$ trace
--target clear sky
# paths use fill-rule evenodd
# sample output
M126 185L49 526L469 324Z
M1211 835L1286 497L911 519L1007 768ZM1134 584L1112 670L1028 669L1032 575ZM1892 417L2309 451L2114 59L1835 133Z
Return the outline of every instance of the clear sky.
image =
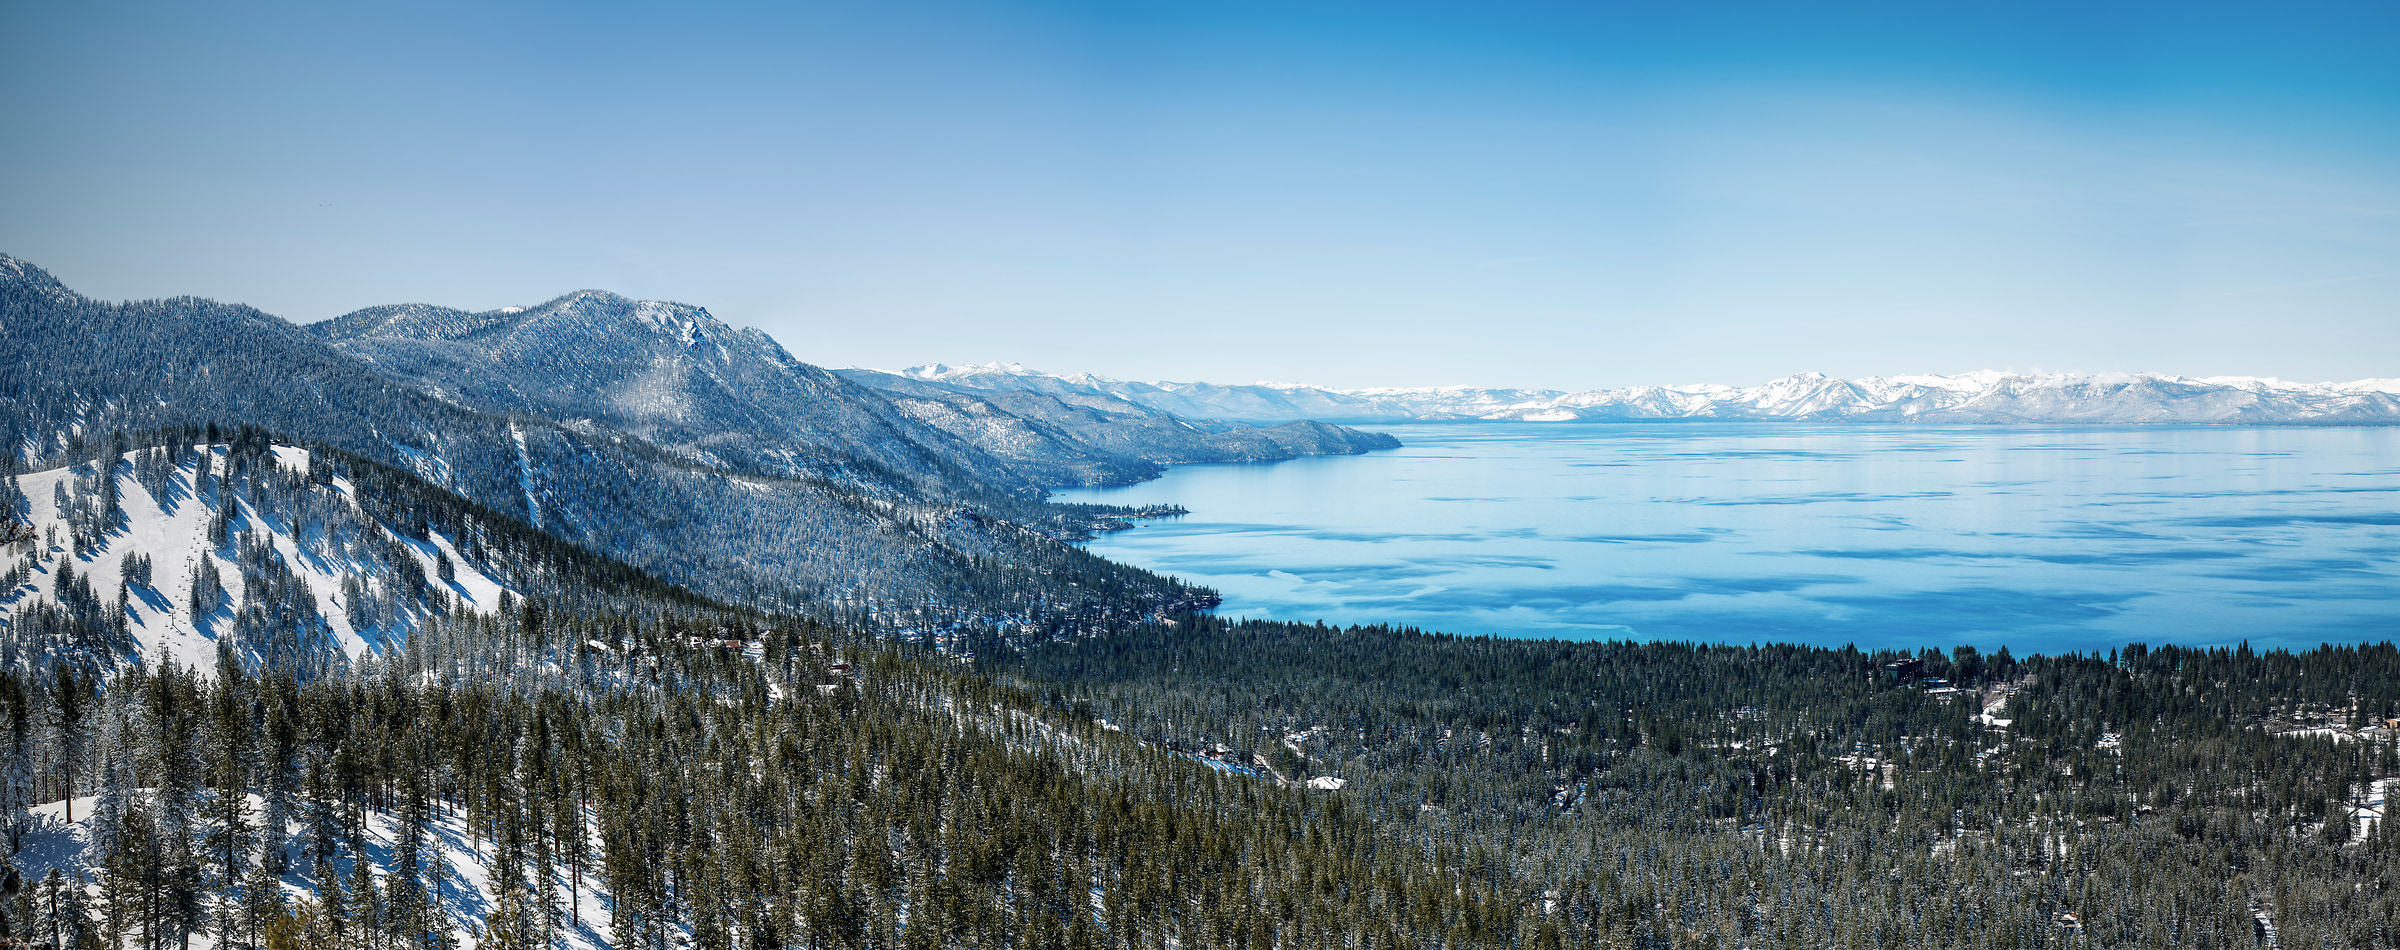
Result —
M586 286L700 304L731 323L764 327L802 359L836 367L1001 360L1136 379L1585 388L1712 381L1745 385L1808 369L1844 376L1995 369L2269 375L2314 382L2400 375L2400 4L2008 3L981 2L852 4L10 3L0 6L0 247L103 299L203 294L305 321L404 300L478 309L531 303Z

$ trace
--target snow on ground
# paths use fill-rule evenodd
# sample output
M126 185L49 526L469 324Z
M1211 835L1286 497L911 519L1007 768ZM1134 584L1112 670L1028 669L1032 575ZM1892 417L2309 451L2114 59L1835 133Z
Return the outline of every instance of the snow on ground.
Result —
M1976 720L1989 727L1999 729L2008 729L2013 723L2013 718L2002 718L1997 714L2005 711L2010 697L2013 691L2001 688L1988 694L1983 707L1976 715Z
M2353 824L2354 834L2361 839L2377 834L2390 811L2393 796L2400 791L2400 779L2384 779L2367 783L2356 797L2348 803L2348 811Z
M62 484L72 499L71 471L61 468L18 476L21 489L30 502L30 521L38 539L32 547L42 557L25 586L0 594L0 625L25 605L55 599L59 565L72 557L74 574L86 577L104 600L112 599L124 577L122 561L127 553L147 554L152 560L152 585L128 587L127 617L145 662L171 656L179 665L205 670L214 668L216 639L243 606L242 576L229 548L212 548L206 534L215 509L194 493L192 465L186 464L167 482L166 498L156 498L120 466L117 481L126 524L105 534L93 550L78 558L70 553L65 515L57 501ZM341 594L345 578L379 581L381 572L325 555L319 539L301 536L292 526L241 503L232 532L260 531L313 592L318 610L349 657L356 659L379 646L384 632L353 630ZM457 580L444 586L460 605L479 612L494 611L506 586L462 558L453 540L435 533L429 543L385 532L417 556L427 578L436 578L436 555L450 558ZM202 559L214 559L227 593L227 605L194 618L190 606L190 582ZM273 450L280 465L299 472L307 471L308 451L280 445ZM332 490L354 500L355 489L348 479L336 478ZM216 445L211 470L222 472L226 449ZM22 557L22 547L6 554Z
M538 528L542 527L540 509L532 479L533 470L529 456L524 434L521 427L512 422L510 429L518 456L520 485L527 508L529 523Z
M462 814L454 811L436 815L428 847L428 879L438 867L442 884L440 903L460 937L460 950L475 950L482 920L496 905L496 896L490 889L488 869L495 856L492 841L473 838ZM52 867L86 882L88 893L97 894L95 855L91 850L89 820L96 797L73 799L74 823L65 821L68 802L52 802L32 808L34 830L26 836L24 849L12 859L28 883L41 881ZM580 913L581 926L562 925L563 950L603 950L615 944L610 926L611 900L588 868L577 887L563 867L552 883L556 905L568 922ZM396 816L369 811L366 822L366 851L379 889L387 887L401 829ZM294 870L281 878L288 906L316 894L299 838L288 848ZM214 938L195 934L192 950L216 950ZM337 858L335 871L346 882L353 869L350 858ZM253 819L263 812L263 798L247 796ZM296 836L304 829L296 821L289 829Z

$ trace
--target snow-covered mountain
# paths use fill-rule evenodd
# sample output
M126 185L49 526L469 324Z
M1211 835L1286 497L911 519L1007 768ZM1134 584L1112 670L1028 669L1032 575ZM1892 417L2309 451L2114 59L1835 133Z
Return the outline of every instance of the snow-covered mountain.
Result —
M2192 378L2144 373L2125 375L2021 374L1987 371L1952 376L1906 375L1843 380L1809 372L1750 387L1705 385L1566 391L1461 387L1331 389L1282 382L1230 386L1206 383L1130 382L1083 374L1056 376L1009 362L969 366L925 365L893 374L905 378L980 390L1042 392L1065 398L1106 396L1190 417L1278 421L1306 419L1351 423L1472 420L1517 421L1755 420L1960 423L2134 424L2139 423L2364 425L2400 424L2400 378L2312 384L2253 377Z
M764 337L735 333L698 309L579 292L537 308L476 314L419 306L378 308L323 329L301 327L251 308L190 297L116 303L81 298L32 265L0 255L0 440L16 463L48 468L89 459L96 439L218 424L256 426L283 439L327 446L406 471L558 539L716 598L791 610L906 601L949 622L1019 625L1027 614L1087 605L1099 617L1187 607L1210 599L1165 578L1091 558L1062 541L1100 527L1092 513L1041 503L1046 476L1069 465L999 456L904 411L882 393L793 360ZM1130 480L1156 470L1139 459L1091 474Z
M760 329L730 327L699 306L640 300L585 289L536 306L472 313L420 304L373 307L304 328L336 348L455 404L487 412L536 415L622 432L712 467L779 476L874 482L897 476L928 486L1038 494L1036 478L900 411L880 394L795 358Z
M998 456L1033 465L1057 465L1060 459L1083 459L1087 470L1076 475L1085 484L1125 483L1149 477L1168 464L1280 461L1306 455L1354 454L1399 446L1395 438L1310 420L1257 425L1213 419L1192 419L1103 392L987 389L859 369L845 369L838 374L884 392L902 410Z
M532 307L472 313L418 304L369 308L306 328L338 349L455 404L487 412L542 415L588 429L625 433L712 467L779 476L872 482L895 475L944 494L974 489L1032 496L1057 485L1127 484L1156 476L1164 463L1266 460L1392 447L1391 439L1317 425L1283 431L1245 426L1201 429L1132 403L1068 406L1046 396L1019 394L997 400L936 385L895 392L882 380L837 374L796 359L757 328L733 328L699 307L585 290Z

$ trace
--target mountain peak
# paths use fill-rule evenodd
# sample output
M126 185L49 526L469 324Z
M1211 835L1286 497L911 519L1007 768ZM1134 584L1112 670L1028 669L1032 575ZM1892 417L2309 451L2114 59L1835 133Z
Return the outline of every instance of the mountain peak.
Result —
M894 374L919 380L943 381L982 376L1047 376L1054 375L1028 368L1020 362L993 362L957 366L941 363L932 363L906 368Z
M0 287L39 294L63 300L74 299L77 295L46 271L30 263L6 254L0 254Z
M687 345L732 331L701 307L667 301L638 301L606 290L588 289L567 293L533 306L511 306L476 312L418 303L368 307L312 326L313 332L336 342L374 338L454 342L490 337L522 337L557 341L597 333L632 331L643 335L662 334Z

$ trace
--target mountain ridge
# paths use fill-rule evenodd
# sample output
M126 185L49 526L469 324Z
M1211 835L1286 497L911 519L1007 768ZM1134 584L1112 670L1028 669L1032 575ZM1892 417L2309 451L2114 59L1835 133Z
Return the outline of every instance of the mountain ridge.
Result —
M1048 629L1058 616L1086 626L1214 604L1213 595L1087 554L1067 541L1112 526L1105 513L1044 504L1042 485L1018 466L908 417L871 390L815 369L814 380L857 401L851 409L914 440L877 456L809 452L806 471L755 470L698 459L585 415L563 413L499 376L430 390L394 368L341 351L320 334L249 307L190 297L108 304L73 294L32 264L0 257L0 437L11 463L46 467L88 460L117 433L217 424L255 425L281 439L323 444L404 470L575 545L727 603L836 614L863 627L926 633ZM876 433L826 431L820 445L873 443ZM420 307L398 318L456 320L455 313Z
M621 431L701 464L782 477L849 477L869 468L930 489L942 484L1035 497L1043 488L1037 475L982 454L936 427L923 426L866 389L795 358L760 330L731 328L701 307L671 302L637 301L601 290L567 293L537 306L471 313L419 304L369 308L303 328L334 348L443 397L486 412L529 413Z
M2023 374L1990 370L1955 375L1905 374L1844 380L1818 373L1799 373L1756 386L1641 386L1579 391L1458 386L1337 389L1290 383L1224 384L1122 381L1085 373L1059 375L1004 362L955 367L937 363L903 369L890 376L971 389L1110 396L1179 415L1263 421L1309 418L1340 423L1463 421L1652 421L1695 420L1895 422L1982 424L2274 424L2373 425L2400 424L2400 379L2380 378L2340 383L2298 383L2267 377L2186 377L2161 374Z

